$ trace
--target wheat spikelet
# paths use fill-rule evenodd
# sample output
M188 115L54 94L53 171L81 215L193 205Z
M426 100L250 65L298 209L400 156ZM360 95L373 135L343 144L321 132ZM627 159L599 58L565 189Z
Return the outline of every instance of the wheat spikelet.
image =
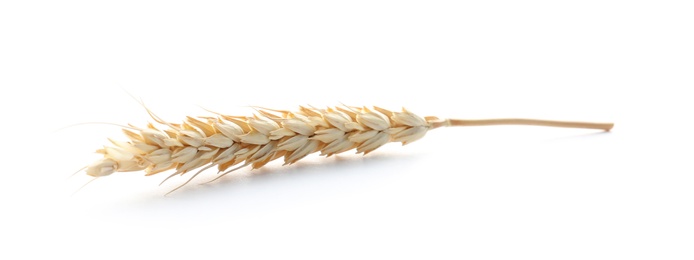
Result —
M312 153L318 152L325 157L355 149L358 153L367 154L389 142L399 142L404 145L422 138L429 130L444 126L519 124L602 129L609 130L612 124L549 121L524 119L462 120L441 120L435 117L421 117L404 109L396 112L378 107L353 107L345 106L322 109L301 106L297 111L258 109L258 113L252 116L234 116L219 114L213 117L188 117L180 124L168 123L147 110L154 121L165 127L157 128L152 122L143 128L130 125L122 129L128 141L108 140L112 143L96 151L104 156L84 169L89 176L102 177L118 172L144 171L147 176L171 170L172 174L165 179L197 170L188 180L171 192L185 185L206 169L217 167L218 175L214 180L243 167L259 168L276 159L283 158L285 165L294 163Z

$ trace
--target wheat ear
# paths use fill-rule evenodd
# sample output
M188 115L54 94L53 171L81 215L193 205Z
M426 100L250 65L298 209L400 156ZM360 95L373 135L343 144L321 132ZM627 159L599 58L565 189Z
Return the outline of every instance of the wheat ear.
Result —
M165 181L174 176L197 170L188 180L171 192L185 185L203 171L216 166L219 175L215 180L235 170L248 166L254 169L259 168L276 159L283 158L285 165L294 163L315 152L328 156L356 149L357 153L367 154L389 142L400 142L404 145L420 139L430 130L440 127L514 124L597 129L608 131L612 128L613 123L596 123L553 121L528 119L497 119L475 120L441 119L434 117L421 117L407 110L396 112L377 107L354 107L344 106L322 109L301 106L297 111L258 109L258 113L252 116L233 116L221 114L205 117L188 117L180 124L169 123L147 110L155 122L164 127L160 129L151 123L145 127L127 126L122 129L129 141L118 141L109 139L112 144L96 151L104 156L84 169L88 175L95 177L106 176L116 172L144 171L147 176L170 170L175 170Z

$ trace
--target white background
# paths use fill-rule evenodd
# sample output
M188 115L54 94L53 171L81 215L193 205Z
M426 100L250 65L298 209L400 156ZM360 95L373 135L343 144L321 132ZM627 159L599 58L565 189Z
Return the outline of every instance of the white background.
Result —
M232 258L358 259L411 258L427 259L694 259L694 189L692 95L686 92L694 85L694 11L691 1L370 1L3 1L0 5L0 99L2 108L0 206L0 258L122 259L127 258L173 259ZM249 105L288 109L301 105L375 105L398 110L402 105L419 114L458 118L518 117L616 122L613 133L585 130L513 126L436 129L409 146L391 144L363 158L349 153L331 158L310 157L292 166L280 167L278 162L258 171L242 170L211 185L190 185L168 197L162 195L186 178L176 178L159 188L163 174L145 178L142 173L121 173L97 180L74 195L70 195L89 179L83 172L69 179L71 173L99 157L92 152L108 142L106 138L124 139L117 126L93 124L62 128L77 123L96 122L145 124L148 115L125 91L142 98L151 109L167 120L179 122L187 115L210 115L200 107L230 114L252 115ZM211 171L197 182L213 177Z

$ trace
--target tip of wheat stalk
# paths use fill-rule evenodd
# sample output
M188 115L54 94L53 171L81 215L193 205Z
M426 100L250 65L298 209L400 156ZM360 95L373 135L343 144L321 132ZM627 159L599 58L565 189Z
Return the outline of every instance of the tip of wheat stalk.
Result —
M204 170L214 167L221 173L216 179L234 170L247 166L254 169L262 167L272 161L282 158L284 165L293 164L310 154L318 152L323 156L330 156L355 149L358 153L367 154L389 142L410 143L419 139L431 128L431 124L425 119L404 109L398 112L391 111L378 107L330 107L322 109L302 106L296 111L277 110L255 107L257 113L250 116L234 116L217 113L213 116L197 117L188 117L181 123L171 123L163 120L147 108L148 113L157 124L150 124L142 128L131 127L123 128L127 141L108 140L112 143L96 151L104 156L85 168L87 174L94 177L104 177L116 172L144 171L145 175L154 175L161 172L174 171L168 178L199 170L176 190L186 184Z

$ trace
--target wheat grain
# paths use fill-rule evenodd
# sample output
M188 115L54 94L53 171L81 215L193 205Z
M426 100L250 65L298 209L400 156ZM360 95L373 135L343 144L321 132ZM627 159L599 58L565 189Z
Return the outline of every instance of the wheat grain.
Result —
M586 128L610 130L613 124L607 124L520 119L466 120L441 120L435 117L421 117L404 109L396 112L377 107L370 108L342 106L323 109L302 106L296 111L261 109L254 116L232 116L221 114L211 117L187 117L182 124L169 123L147 110L154 121L164 127L160 129L151 123L142 128L131 125L122 129L128 141L108 140L112 143L98 150L103 157L84 169L89 176L102 177L118 172L144 171L147 176L170 170L175 170L165 181L174 176L181 175L199 169L188 180L171 192L185 185L203 171L216 166L219 175L214 180L243 167L259 168L276 159L283 158L285 165L295 163L310 154L317 152L322 156L330 156L354 149L359 153L367 154L389 142L399 142L404 145L422 138L429 130L444 126L490 125L499 124L518 124Z

